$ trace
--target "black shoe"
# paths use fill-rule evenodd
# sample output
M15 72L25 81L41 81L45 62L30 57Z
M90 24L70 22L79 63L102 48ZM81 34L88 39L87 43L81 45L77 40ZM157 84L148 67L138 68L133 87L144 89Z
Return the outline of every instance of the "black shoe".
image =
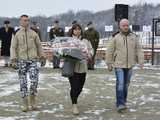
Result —
M59 69L61 67L53 67L53 69Z
M94 70L94 67L90 68L92 67L89 67L88 70Z

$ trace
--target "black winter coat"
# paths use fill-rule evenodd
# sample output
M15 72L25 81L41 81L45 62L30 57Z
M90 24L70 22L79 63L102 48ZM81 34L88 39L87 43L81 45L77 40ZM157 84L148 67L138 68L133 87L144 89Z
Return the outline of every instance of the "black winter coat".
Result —
M4 27L3 27L1 28L0 29L0 40L2 41L1 46L1 56L10 56L10 49L12 36L14 33L14 28L11 28L11 26L8 30L8 32L6 32Z

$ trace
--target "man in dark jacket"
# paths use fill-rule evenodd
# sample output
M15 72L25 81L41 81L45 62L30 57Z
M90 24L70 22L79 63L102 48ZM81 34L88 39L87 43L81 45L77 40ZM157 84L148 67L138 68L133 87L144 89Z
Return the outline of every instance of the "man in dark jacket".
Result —
M10 58L9 59L10 55L10 49L12 36L14 33L14 28L10 27L10 21L6 20L5 22L4 20L4 27L1 27L0 30L0 39L2 43L1 44L1 56L3 56L5 61L5 67L8 67Z
M63 37L64 36L64 32L63 27L62 29L59 25L59 21L55 20L57 21L54 21L54 25L53 28L50 29L49 36L50 40L54 39L56 37L54 36L59 37Z
M90 41L93 49L94 49L94 53L92 58L93 59L89 60L88 65L88 69L93 70L94 70L95 59L96 53L98 47L99 41L99 35L98 31L96 31L94 27L92 22L90 22L87 24L87 28L88 28L84 33L84 38L85 38Z

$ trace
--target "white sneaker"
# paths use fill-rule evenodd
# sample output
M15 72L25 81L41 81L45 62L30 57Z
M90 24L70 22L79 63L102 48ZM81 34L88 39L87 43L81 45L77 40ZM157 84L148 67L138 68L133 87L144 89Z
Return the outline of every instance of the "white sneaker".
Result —
M78 104L73 104L72 109L73 114L75 115L79 115L79 111L77 105Z

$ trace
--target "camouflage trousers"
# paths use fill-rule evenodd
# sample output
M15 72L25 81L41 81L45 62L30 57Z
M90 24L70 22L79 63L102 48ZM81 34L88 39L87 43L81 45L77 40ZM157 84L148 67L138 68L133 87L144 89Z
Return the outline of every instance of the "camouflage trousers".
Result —
M37 94L37 90L39 77L39 69L37 65L37 61L35 60L19 60L18 63L18 74L20 83L20 87L21 97L23 98L27 96L28 96L28 80L27 77L28 79L27 75L29 75L30 83L30 92L29 94L31 95L35 95Z

